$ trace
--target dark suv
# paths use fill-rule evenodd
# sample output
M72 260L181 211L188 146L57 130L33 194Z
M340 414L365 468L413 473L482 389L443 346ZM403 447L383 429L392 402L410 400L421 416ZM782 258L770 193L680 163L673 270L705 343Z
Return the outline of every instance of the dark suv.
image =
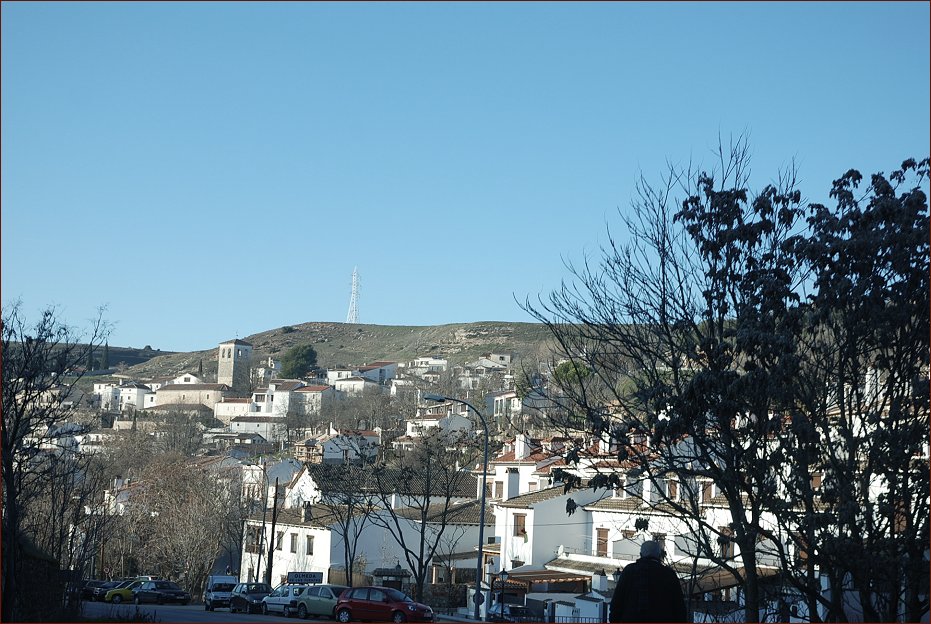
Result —
M233 589L230 595L230 613L244 612L247 613L261 612L263 603L263 598L271 593L272 589L268 584L264 583L252 582L254 583L239 583Z
M406 621L419 622L433 622L433 612L431 607L417 602L399 590L385 587L358 587L344 591L338 599L335 609L336 619L344 624L353 620L364 620L401 623Z

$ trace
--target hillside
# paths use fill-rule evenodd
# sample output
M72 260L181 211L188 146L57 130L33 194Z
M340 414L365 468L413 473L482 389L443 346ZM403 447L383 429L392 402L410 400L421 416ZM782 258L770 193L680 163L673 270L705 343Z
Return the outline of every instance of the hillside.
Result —
M475 359L486 352L514 352L519 358L547 358L552 346L550 334L544 325L529 323L483 322L434 326L390 326L311 322L262 332L241 338L255 346L253 362L269 356L278 358L292 346L311 343L318 354L318 365L325 367L352 366L380 360L403 361L422 356L446 357L453 365ZM215 373L217 364L217 348L209 350L161 355L128 369L126 373L137 378L145 378L175 374L185 371L196 372L201 361L206 374Z

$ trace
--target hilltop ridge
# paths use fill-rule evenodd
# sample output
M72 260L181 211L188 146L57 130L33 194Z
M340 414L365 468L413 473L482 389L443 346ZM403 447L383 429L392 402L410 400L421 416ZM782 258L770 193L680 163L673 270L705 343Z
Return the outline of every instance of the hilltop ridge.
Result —
M323 322L310 322L276 328L239 338L254 346L253 363L267 357L280 358L289 348L310 343L318 353L318 365L325 367L351 366L379 360L404 361L423 356L445 357L453 364L463 363L489 352L513 352L522 358L547 358L553 347L550 331L542 324L528 323L485 321L431 326L393 326ZM141 378L164 376L187 371L195 372L202 362L204 372L216 372L217 352L216 347L206 350L159 355L127 369L126 374Z

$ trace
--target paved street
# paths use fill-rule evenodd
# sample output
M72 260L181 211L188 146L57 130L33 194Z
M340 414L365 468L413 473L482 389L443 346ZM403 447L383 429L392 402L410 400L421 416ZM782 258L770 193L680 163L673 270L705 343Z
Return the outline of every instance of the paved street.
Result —
M209 612L205 610L203 604L181 605L140 605L128 604L114 605L106 603L84 601L83 611L84 617L105 617L113 615L124 617L129 621L137 611L153 616L153 621L166 622L265 622L274 621L283 622L285 618L275 615L264 616L260 614L231 614L228 609L222 609Z
M272 615L266 616L259 614L231 614L228 609L221 609L211 612L205 611L203 604L181 605L139 605L129 604L113 605L108 603L83 601L83 615L89 618L104 617L116 615L125 618L130 621L138 611L142 613L152 615L153 621L182 623L193 622L270 622L301 621L294 618L287 619L279 615ZM331 622L331 620L322 619L316 620L312 618L307 622ZM438 621L452 621L445 616L437 616Z

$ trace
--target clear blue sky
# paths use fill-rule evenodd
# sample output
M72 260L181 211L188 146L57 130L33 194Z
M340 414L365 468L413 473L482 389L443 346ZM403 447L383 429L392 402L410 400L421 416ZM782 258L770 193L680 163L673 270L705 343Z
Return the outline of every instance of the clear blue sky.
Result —
M513 301L552 290L566 275L562 259L577 260L606 241L605 227L630 203L639 174L656 181L668 162L708 161L719 134L750 132L755 184L763 186L795 158L807 198L826 201L831 181L846 170L889 171L906 158L929 154L929 3L571 3L338 4L2 3L2 300L21 298L28 312L55 303L69 323L82 326L101 304L115 327L109 344L175 350L210 349L222 340L305 321L345 321L354 265L361 277L360 323L418 325L488 320L531 321Z

